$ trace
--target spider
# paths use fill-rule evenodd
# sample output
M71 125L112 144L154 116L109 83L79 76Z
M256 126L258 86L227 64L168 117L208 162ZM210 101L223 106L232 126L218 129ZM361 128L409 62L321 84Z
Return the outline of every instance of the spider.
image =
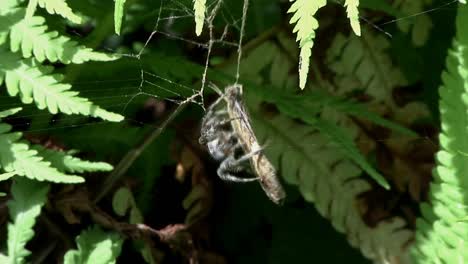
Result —
M238 85L227 86L224 95L217 87L212 87L220 96L207 110L206 114L202 121L201 128L201 135L198 141L202 144L206 144L211 155L221 163L217 171L218 176L224 180L239 182L246 182L258 180L268 197L274 202L279 204L286 195L276 175L276 171L271 163L262 152L263 148L259 144L257 139L250 124L250 119L242 100L242 86ZM244 166L246 161L249 161L253 170L257 177L253 178L240 178L232 174L249 169ZM218 105L225 100L225 108L217 109ZM243 152L243 156L236 158L236 153Z
M237 182L249 182L258 180L258 177L254 178L241 178L235 175L242 171L248 170L243 163L248 160L254 154L248 154L244 155L239 158L236 158L236 154L243 153L242 147L234 131L232 131L230 123L234 119L229 117L227 111L217 109L217 106L222 102L223 98L221 95L207 110L206 114L201 123L201 135L199 139L199 144L206 145L211 156L218 161L222 161L217 171L218 176L223 180Z

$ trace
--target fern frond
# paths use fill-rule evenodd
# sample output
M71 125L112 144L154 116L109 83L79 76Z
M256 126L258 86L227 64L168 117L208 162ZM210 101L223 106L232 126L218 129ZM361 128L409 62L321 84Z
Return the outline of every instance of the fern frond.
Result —
M335 74L334 83L337 88L336 93L341 95L362 89L369 95L373 96L376 101L385 101L391 106L393 103L391 94L394 88L407 84L406 80L399 68L394 66L390 57L387 53L390 43L382 34L376 34L366 31L361 37L357 37L351 34L348 38L340 33L336 36L327 52L326 59L326 63Z
M47 59L48 61L55 62L59 61L66 64L71 63L83 63L89 61L109 61L117 59L118 56L93 51L93 50L80 45L76 42L67 37L61 35L56 31L47 32L48 28L43 17L35 16L18 20L16 16L24 16L24 10L19 8L14 19L10 19L6 27L10 28L10 47L13 52L21 51L25 59L34 56L40 63Z
M38 155L44 158L44 160L50 162L53 167L62 172L78 173L89 172L106 171L110 171L114 168L112 165L105 162L93 162L85 160L72 156L73 151L66 152L49 149L43 147L39 145L35 145L31 148L38 151Z
M116 263L116 259L120 253L123 240L117 233L106 233L96 226L82 232L76 239L78 250L70 250L65 254L64 261L65 264L111 264Z
M202 32L205 19L206 5L206 0L193 0L194 8L194 15L196 27L196 35L199 36L200 36Z
M115 0L114 9L114 29L116 34L119 35L120 35L121 27L124 14L124 8L126 0Z
M341 146L331 145L324 135L311 126L303 125L284 115L278 115L266 117L261 115L261 100L252 96L249 100L248 105L253 121L254 130L260 142L274 141L276 143L269 145L266 149L266 154L278 170L279 174L290 184L297 185L303 197L309 202L313 202L320 214L330 220L335 229L340 232L345 233L351 245L360 249L363 255L377 262L383 263L398 256L404 255L404 247L412 238L412 232L404 228L406 224L401 218L395 218L382 222L375 228L368 227L363 221L359 212L356 208L356 198L362 193L368 191L371 187L369 183L359 177L364 171L338 150Z
M75 14L65 1L66 0L37 0L38 4L41 8L45 8L48 13L51 14L57 14L63 17L76 24L81 24L83 21L82 17L79 16Z
M341 114L345 113L370 119L403 133L412 134L411 131L388 123L381 119L374 116L367 117L361 106L354 103L321 93L316 93L307 95L293 96L287 93L290 89L294 79L290 74L275 74L276 67L281 68L293 69L294 65L284 66L288 61L287 56L277 55L282 51L274 51L276 44L264 44L251 52L243 60L247 68L246 71L252 79L262 78L270 63L278 63L280 66L271 66L271 80L260 79L262 83L280 84L278 89L255 87L257 89L246 89L245 98L253 122L254 130L260 142L276 142L266 147L266 154L278 170L279 174L289 183L297 185L303 197L309 202L313 202L320 214L329 219L335 228L346 235L351 245L360 249L363 255L373 260L377 263L388 263L398 257L406 258L405 246L413 238L413 232L405 228L406 224L403 219L395 218L380 223L374 228L369 227L362 220L360 212L356 208L356 199L362 193L368 191L371 187L368 182L359 177L363 174L363 170L341 151L344 143L339 144L339 136L332 140L326 140L327 132L321 133L314 127L314 119L307 122L303 118L305 112L309 117L316 116L328 120L330 109ZM274 104L282 114L260 115L265 112L262 106L265 102ZM341 121L336 124L341 128L345 127L354 141L358 133ZM300 119L309 124L303 125L295 120ZM274 92L281 89L286 92L279 94ZM265 54L276 54L266 57ZM293 55L294 51L287 49Z
M291 24L296 24L292 32L297 34L296 40L299 41L300 50L299 71L299 85L301 89L304 89L306 84L310 61L311 54L313 45L313 41L315 37L315 30L319 27L318 21L313 17L319 9L326 5L326 0L317 0L313 1L307 0L289 0L293 3L287 13L294 13L290 21Z
M21 133L17 132L8 133L11 129L11 125L0 123L0 147L0 164L6 172L14 172L19 176L23 176L32 179L42 181L47 181L59 183L79 183L85 181L82 177L71 175L67 175L60 172L56 169L50 166L50 162L43 161L43 158L37 155L37 151L30 149L28 143L19 141L21 137Z
M314 126L325 135L332 139L331 142L336 142L343 151L345 155L355 162L365 171L380 185L386 189L391 189L388 183L382 175L378 172L369 164L365 158L359 151L352 138L349 136L341 129L337 126L331 123L324 120L318 120Z
M414 263L425 263L429 262L436 263L468 263L468 254L466 248L468 241L468 222L462 222L458 221L468 214L468 202L466 195L468 169L467 165L468 157L462 154L468 150L468 143L466 136L468 128L468 30L466 26L468 22L468 6L459 4L456 22L456 35L452 48L448 53L445 70L442 75L443 84L439 89L440 98L439 105L442 131L439 136L440 149L436 156L437 166L433 172L434 180L429 193L430 203L422 203L421 208L422 217L416 221L416 238L412 253Z
M11 192L14 199L8 202L8 206L12 223L8 223L8 239L7 243L8 247L8 256L9 262L1 262L4 263L25 263L25 258L31 253L25 247L27 242L34 236L34 232L33 228L42 208L47 199L48 185L39 182L21 178L16 178L12 186Z
M359 9L358 11L359 4L359 0L346 0L345 2L345 6L347 11L347 15L350 21L351 26L354 32L357 36L361 36L361 30L359 20Z
M58 74L51 74L53 68L49 66L43 66L36 63L31 59L27 60L23 60L14 54L2 50L0 45L0 57L3 57L4 61L0 62L0 86L5 78L8 93L12 96L19 95L23 103L31 103L34 101L39 109L43 109L47 108L49 112L54 114L60 112L67 114L79 114L101 118L105 120L116 122L123 120L123 116L105 110L95 105L83 97L79 97L77 92L70 90L71 85L58 82L63 79L63 76Z

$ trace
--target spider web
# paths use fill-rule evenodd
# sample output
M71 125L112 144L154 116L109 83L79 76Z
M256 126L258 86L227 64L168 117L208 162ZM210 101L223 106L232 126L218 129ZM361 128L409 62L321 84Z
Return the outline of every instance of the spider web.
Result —
M122 114L127 122L132 122L141 125L159 127L151 123L135 119L131 113L132 105L144 105L148 100L159 103L164 102L174 106L173 113L178 113L180 109L188 105L197 105L205 111L205 104L203 95L210 81L209 70L214 48L220 46L229 49L237 55L235 82L239 82L240 76L240 62L244 37L244 30L248 9L248 0L244 0L241 15L236 17L230 10L226 3L221 0L213 0L207 4L207 14L204 27L203 38L181 35L177 29L177 23L181 22L192 25L191 32L195 30L192 1L162 0L158 9L151 11L155 21L149 34L139 47L131 51L113 51L128 60L138 65L131 78L99 79L91 81L72 81L73 90L79 91L81 96L85 97L102 108ZM180 83L180 79L161 73L156 69L149 68L148 64L143 62L151 45L162 40L192 46L197 53L203 53L203 70L194 83ZM51 118L49 113L44 111L38 113L35 106L28 106L18 103L0 103L0 108L5 109L20 106L29 114L20 114L8 119L14 123L18 131L26 131L31 134L104 124L109 122L92 120L88 117L59 115ZM391 38L392 36L385 28L401 20L410 20L427 13L455 9L459 0L449 0L433 8L378 24L374 23L365 17L361 17L361 23L368 24L377 31ZM220 20L224 22L223 30L216 30L215 20ZM232 41L227 38L228 35L238 35L237 40ZM421 138L425 140L431 140L427 137Z

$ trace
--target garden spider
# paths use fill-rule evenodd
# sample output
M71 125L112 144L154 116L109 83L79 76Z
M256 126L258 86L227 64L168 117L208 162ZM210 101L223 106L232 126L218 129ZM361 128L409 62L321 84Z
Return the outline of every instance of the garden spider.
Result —
M243 151L241 144L232 128L230 123L233 119L228 116L227 111L217 108L224 98L221 95L207 110L206 114L201 123L201 135L199 139L199 144L206 145L210 154L216 161L222 161L217 171L218 176L223 180L237 182L249 182L258 180L258 177L254 178L241 178L235 175L236 174L247 169L243 163L249 159L252 155L246 154L239 158L236 158L236 154Z
M202 121L201 128L201 135L198 141L202 144L206 144L211 155L221 163L217 171L218 176L224 180L239 182L248 182L258 180L268 197L276 203L281 203L285 196L285 193L276 175L276 171L271 163L262 152L263 148L259 144L256 138L250 123L250 119L242 100L242 86L236 84L231 86L227 87L224 94L217 87L212 87L220 96L207 110L206 114ZM244 165L246 161L249 161L254 172L257 177L253 178L239 178L233 174L249 169ZM224 100L226 106L217 110L218 105ZM243 156L236 158L236 153L243 152Z

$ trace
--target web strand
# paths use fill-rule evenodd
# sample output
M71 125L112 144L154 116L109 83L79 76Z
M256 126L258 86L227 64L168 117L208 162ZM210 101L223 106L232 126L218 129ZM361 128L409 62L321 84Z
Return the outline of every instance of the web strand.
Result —
M238 48L237 66L236 71L236 79L235 84L239 84L238 83L240 76L240 69L242 54L242 42L245 32L245 26L247 15L248 8L249 4L249 0L244 0L242 15L242 20L240 32Z
M208 7L208 16L205 21L208 37L208 42L202 42L198 39L192 38L187 35L178 35L173 26L180 21L193 20L194 14L191 7L179 1L173 0L161 0L159 6L148 15L155 16L154 25L150 33L143 41L141 48L134 52L128 51L119 55L138 61L139 71L134 73L134 78L119 78L103 80L79 81L74 82L72 89L79 88L84 89L77 89L83 96L106 110L118 112L125 116L125 121L147 126L153 126L153 124L134 120L128 112L129 106L142 99L154 98L160 100L166 100L180 106L192 103L204 108L203 94L206 86L211 80L208 75L213 48L217 45L235 49L237 53L237 62L235 72L235 83L240 83L241 64L247 19L247 14L250 6L249 0L243 0L242 16L233 15L229 9L222 7L226 4L221 0L211 1ZM149 67L141 62L145 57L145 52L153 44L162 39L193 45L204 51L204 67L197 86L193 87L179 83L177 79L161 75L147 68ZM41 132L102 125L108 122L82 116L70 116L64 115L52 116L45 111L34 112L35 106L22 104L18 101L6 100L11 97L3 94L0 98L0 108L5 109L19 106L35 114L18 114L8 119L14 121L15 125L29 125L33 122L39 125L50 123L55 125L40 128L24 129L29 133L37 133ZM385 35L391 37L390 33L384 30L383 27L404 20L413 19L418 16L439 11L457 3L460 0L450 0L433 8L417 13L376 24L361 15L360 19ZM215 36L215 28L214 21L217 17L222 19L225 23L219 37ZM231 30L239 33L238 43L227 40ZM40 119L40 121L21 122L22 119ZM420 137L424 140L431 140L426 137ZM42 122L42 118L48 120ZM163 92L164 96L158 94Z

